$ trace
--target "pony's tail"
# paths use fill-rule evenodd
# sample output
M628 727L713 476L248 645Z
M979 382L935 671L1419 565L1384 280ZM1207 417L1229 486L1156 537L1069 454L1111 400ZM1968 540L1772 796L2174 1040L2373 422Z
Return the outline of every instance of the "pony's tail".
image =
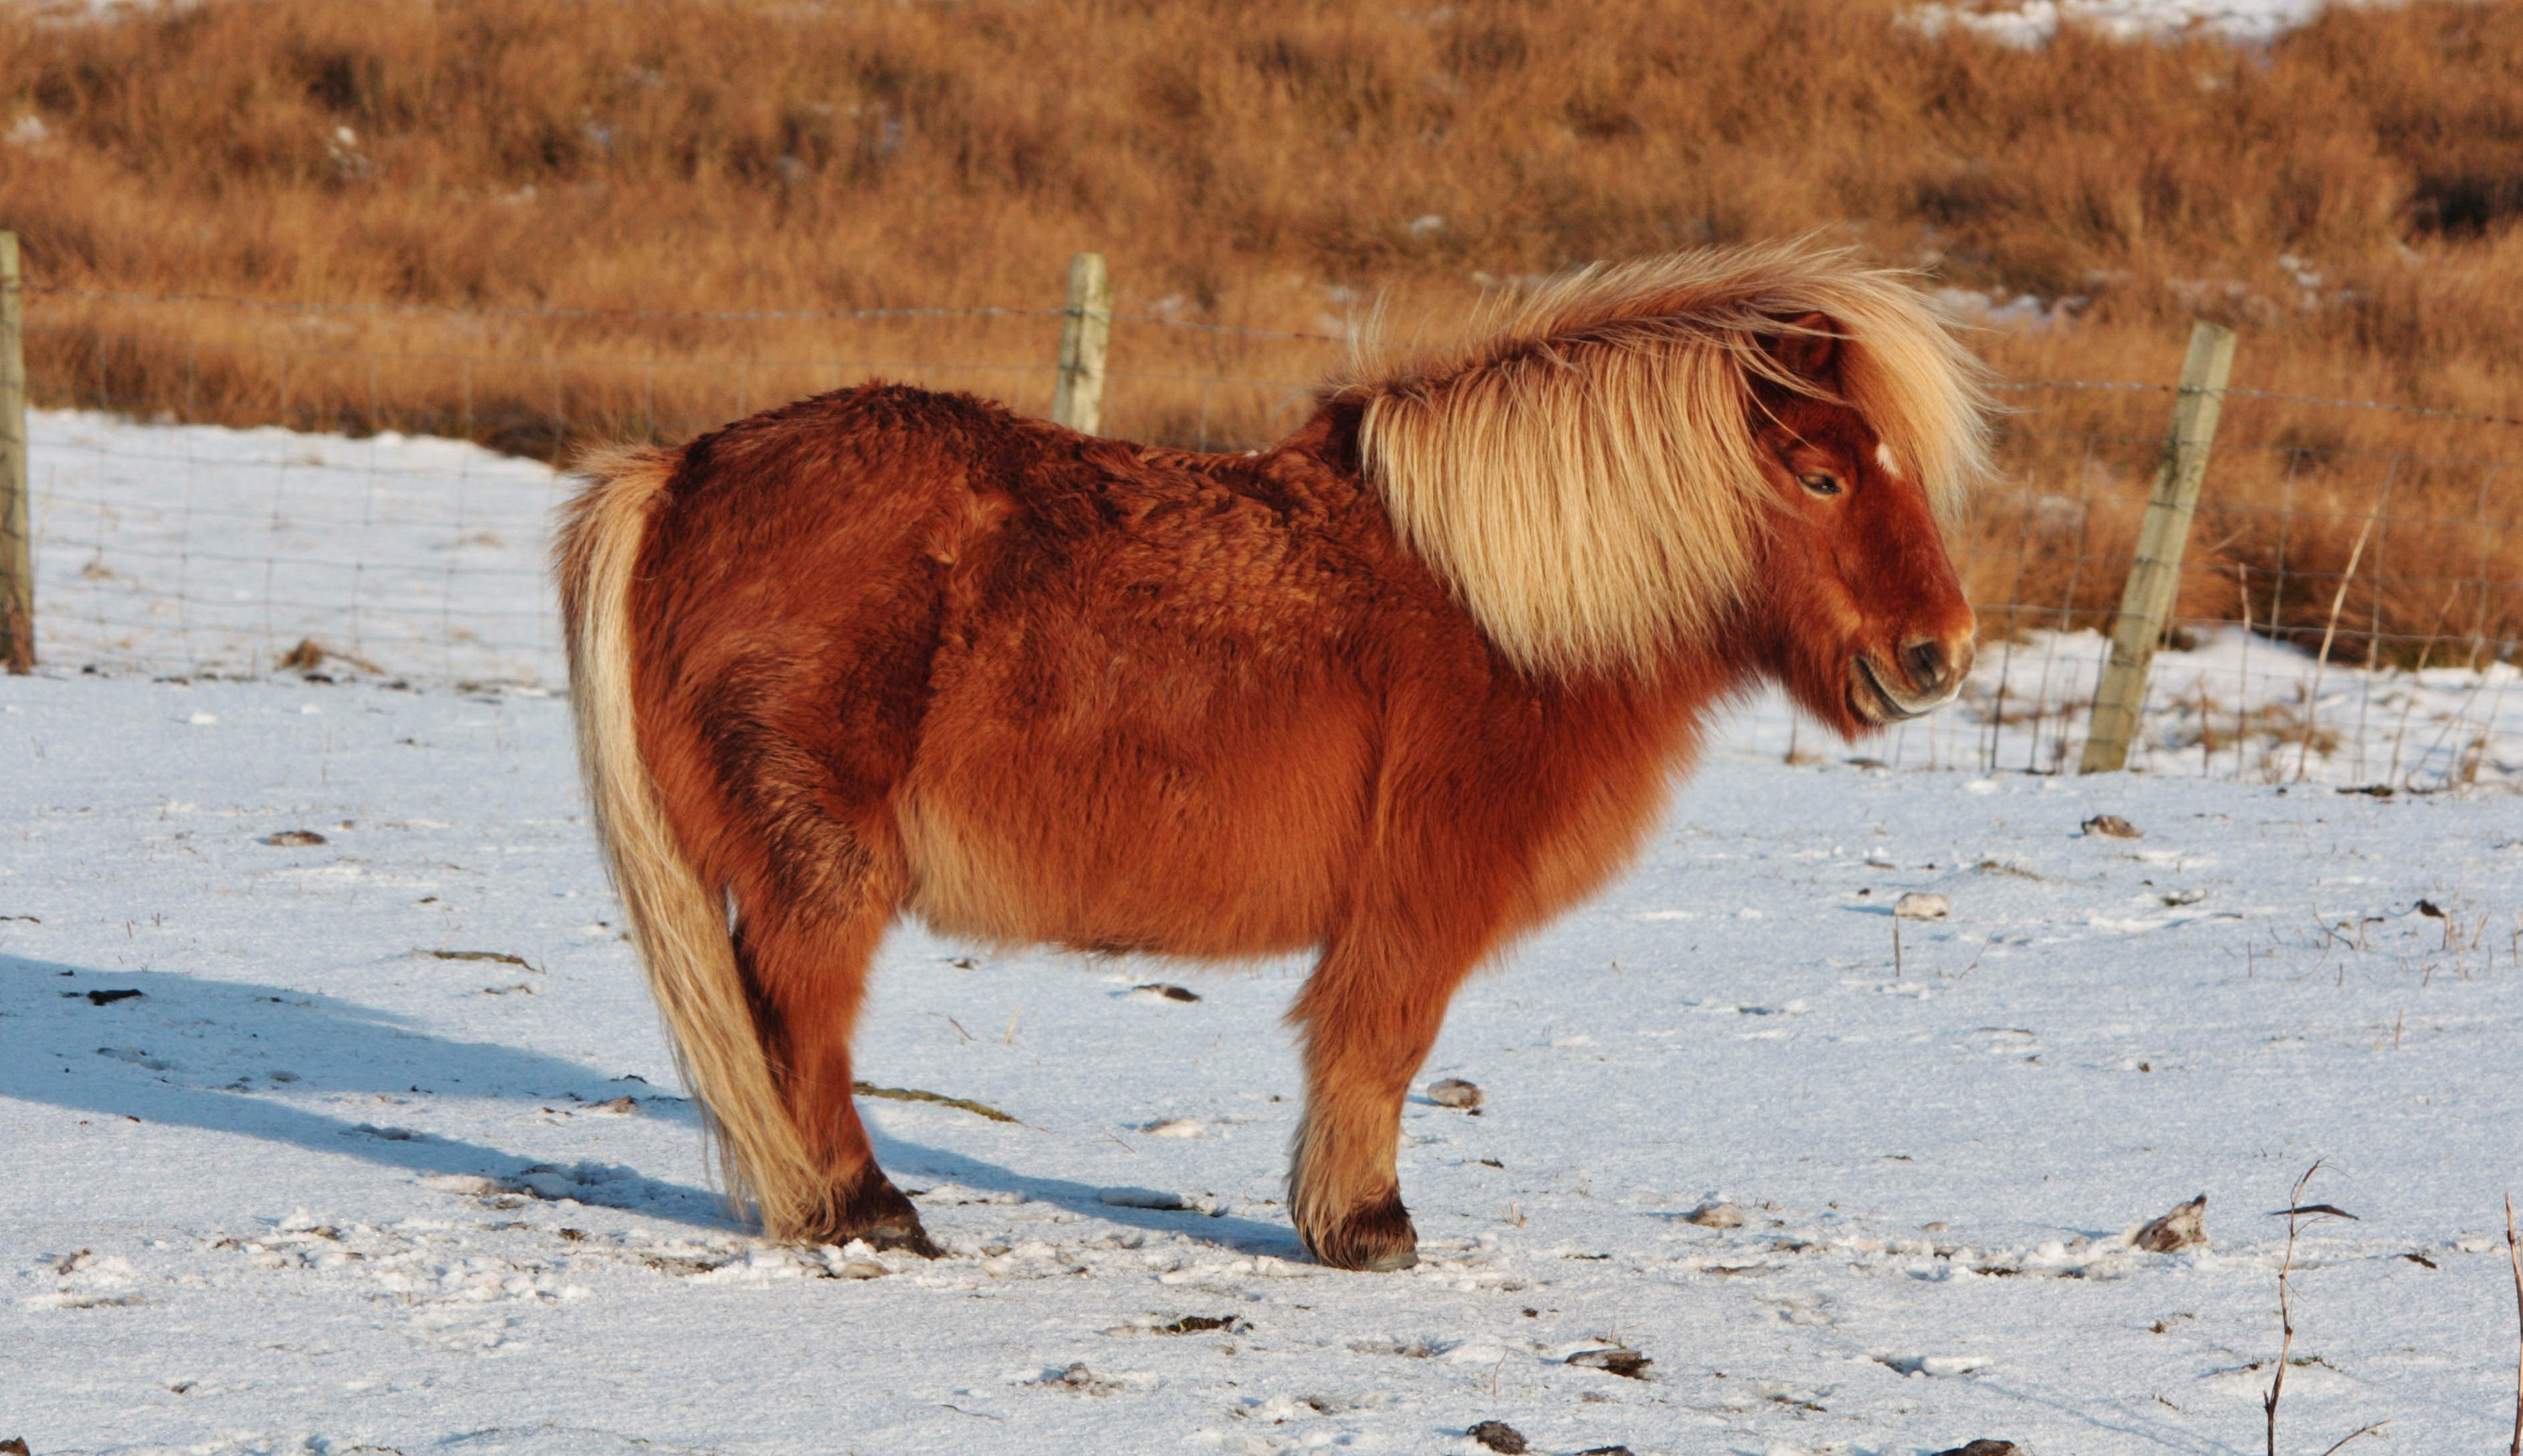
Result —
M648 983L669 1030L684 1080L700 1101L731 1198L751 1199L773 1237L796 1237L811 1226L822 1182L786 1112L757 1028L730 927L724 887L708 885L666 816L654 778L643 755L633 694L632 583L652 511L680 462L676 453L637 447L593 457L579 467L590 482L563 509L555 549L555 568L566 634L572 706L591 815Z

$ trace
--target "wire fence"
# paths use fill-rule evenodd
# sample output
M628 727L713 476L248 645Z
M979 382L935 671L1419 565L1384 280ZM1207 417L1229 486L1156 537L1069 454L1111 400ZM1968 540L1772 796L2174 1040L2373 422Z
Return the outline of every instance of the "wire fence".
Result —
M48 408L29 420L39 641L49 670L256 677L283 671L548 692L565 677L545 562L551 513L567 486L547 461L595 440L675 440L783 400L878 377L984 394L1041 413L1054 388L1060 309L892 309L703 315L631 310L328 309L201 298L170 301L36 293L80 316L28 319L30 365ZM2523 424L2501 416L2231 388L2130 767L2139 771L2418 791L2523 780ZM1998 481L1977 498L1955 553L1984 626L1980 662L1960 707L1840 755L1885 766L2059 774L2071 768L2100 674L2174 390L2133 380L2009 381ZM1251 448L1294 428L1346 340L1338 318L1310 332L1204 324L1147 312L1119 315L1109 384L1107 432L1195 448ZM412 348L327 334L347 311L356 322L383 313L478 334L467 347ZM1773 703L1738 722L1737 749L1804 757L1824 736ZM869 330L827 352L748 349L740 330L768 324ZM522 357L501 328L557 323L600 331ZM698 328L682 351L624 348L602 328ZM150 310L255 315L254 330L216 335Z
M2523 697L2509 696L2523 629L2523 438L2512 419L2231 388L2202 494L2130 763L2133 768L2277 782L2305 778L2404 791L2515 779L2523 765ZM2015 385L2023 405L2002 439L2003 480L1976 503L1963 557L1987 639L1962 716L1972 731L1959 758L1986 770L2062 771L2071 763L2105 662L2154 467L2166 447L2164 430L2098 429L2059 402L2094 386L2073 381ZM2388 413L2393 427L2358 441L2330 423L2347 410ZM2171 389L2148 385L2144 396L2168 410Z

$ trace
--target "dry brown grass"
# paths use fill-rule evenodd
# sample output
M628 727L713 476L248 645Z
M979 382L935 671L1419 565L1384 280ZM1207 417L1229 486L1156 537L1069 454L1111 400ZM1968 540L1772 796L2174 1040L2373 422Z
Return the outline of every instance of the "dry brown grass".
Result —
M2193 315L2243 329L2237 386L2513 416L2523 407L2523 5L2342 6L2268 47L2114 43L2072 33L2036 52L1902 26L1890 0L1481 0L1429 9L1278 1L850 6L594 0L214 0L176 13L59 24L23 6L0 13L0 223L23 234L35 283L56 289L328 304L694 311L1056 305L1066 255L1089 247L1110 256L1123 312L1318 335L1381 292L1402 320L1582 260L1819 229L1956 286L2074 301L2071 323L1982 337L2009 378L2169 381ZM676 435L762 404L879 372L1046 405L1054 318L734 321L596 314L288 313L217 304L138 307L50 292L29 301L38 395L197 418L460 433L540 454L621 434ZM2341 637L2358 654L2372 631L2491 642L2523 634L2518 479L2393 456L2523 459L2523 430L2238 399L2218 458L2184 614L2233 617L2251 584L2257 619L2318 633L2349 545L2390 477L2376 581L2352 589ZM1969 563L1980 600L2065 603L2081 622L2110 610L2167 402L2160 394L2029 392L2008 458L2022 493L1982 511ZM1121 325L1108 427L1184 443L1264 440L1291 420L1296 389L1338 361L1331 343Z

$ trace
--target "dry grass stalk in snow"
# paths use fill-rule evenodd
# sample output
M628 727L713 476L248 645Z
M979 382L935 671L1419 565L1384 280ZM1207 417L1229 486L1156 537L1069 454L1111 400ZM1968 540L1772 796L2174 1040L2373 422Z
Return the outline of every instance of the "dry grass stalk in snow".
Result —
M2518 1245L2512 1202L2509 1194L2505 1199L2506 1227L2510 1266L2515 1284L2518 1325L2517 1386L2514 1433L2509 1443L2509 1456L2523 1456L2523 1245Z
M2304 1220L2326 1218L2352 1219L2356 1216L2329 1204L2304 1204L2302 1198L2305 1189L2323 1164L2324 1159L2317 1159L2299 1178L2290 1194L2290 1206L2281 1211L2288 1220L2288 1242L2277 1280L2282 1336L2281 1349L2275 1365L2271 1385L2263 1399L2267 1456L2276 1456L2277 1415L2295 1332L2292 1321L2289 1283L2299 1234ZM2323 1452L2327 1456L2360 1436L2377 1432L2380 1422L2350 1433Z

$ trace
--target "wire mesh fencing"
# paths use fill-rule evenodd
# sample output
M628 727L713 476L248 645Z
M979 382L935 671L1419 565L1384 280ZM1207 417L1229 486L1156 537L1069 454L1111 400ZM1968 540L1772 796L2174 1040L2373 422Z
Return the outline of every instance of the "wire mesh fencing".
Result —
M545 565L551 512L568 487L551 463L587 444L684 438L757 408L876 378L986 394L1029 413L1049 406L1060 308L639 316L643 344L680 328L681 352L620 347L621 316L601 312L295 310L217 300L133 301L78 297L27 325L30 361L52 403L30 421L39 641L50 670L259 676L282 670L553 691L565 676ZM2231 389L2129 766L2143 772L2418 791L2523 779L2523 426L2508 419ZM2007 382L1997 480L1976 498L1955 554L1983 625L1979 665L1957 708L1847 749L1773 702L1742 717L1729 740L1738 750L1989 773L2072 772L2164 437L2170 386L2121 381ZM1249 448L1285 435L1309 409L1309 387L1342 360L1342 320L1309 332L1185 324L1159 314L1117 314L1106 431L1187 448ZM515 330L532 326L541 352L519 357Z
M2303 780L2399 792L2523 781L2523 692L2514 691L2523 621L2523 433L2512 420L2230 389L2128 766L2133 770L2276 783ZM1998 480L1976 499L1956 555L1981 621L1980 658L1957 710L1852 752L1861 763L2049 774L2074 772L2165 437L2171 386L2062 380L2005 385L2015 408L1998 435ZM1811 750L1818 738L1773 713L1752 741L1787 754Z

